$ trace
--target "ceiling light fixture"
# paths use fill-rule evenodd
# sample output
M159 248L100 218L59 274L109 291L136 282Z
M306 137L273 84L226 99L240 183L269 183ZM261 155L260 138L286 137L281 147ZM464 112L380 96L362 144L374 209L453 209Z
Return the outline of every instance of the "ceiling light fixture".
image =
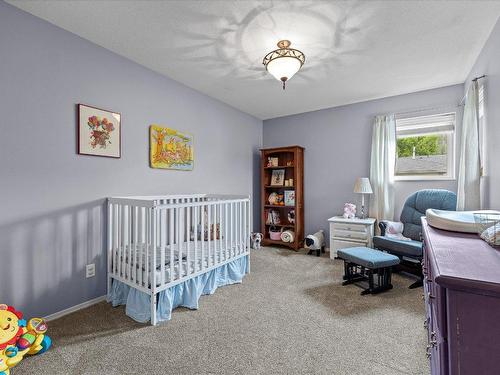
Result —
M283 82L283 91L285 88L285 82L289 80L296 73L300 70L305 61L305 56L300 50L289 48L291 44L290 40L282 40L277 43L278 49L271 52L266 55L263 60L263 63L267 71L274 76L278 80Z

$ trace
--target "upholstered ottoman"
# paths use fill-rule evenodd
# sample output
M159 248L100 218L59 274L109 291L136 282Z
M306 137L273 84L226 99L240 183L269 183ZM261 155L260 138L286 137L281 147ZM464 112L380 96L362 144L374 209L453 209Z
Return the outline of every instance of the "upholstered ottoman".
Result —
M391 280L392 270L392 266L399 264L400 261L398 257L381 251L365 247L354 247L350 248L338 249L338 257L344 261L344 274L343 279L345 280L342 285L346 285L361 281L368 281L368 288L363 290L360 294L375 294L392 288ZM375 281L375 275L377 276Z

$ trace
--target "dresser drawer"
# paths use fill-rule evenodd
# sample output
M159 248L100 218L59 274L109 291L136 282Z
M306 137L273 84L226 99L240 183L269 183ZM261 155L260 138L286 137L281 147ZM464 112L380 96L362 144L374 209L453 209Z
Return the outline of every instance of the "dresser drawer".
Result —
M353 231L358 232L366 232L367 228L367 226L362 224L346 223L333 223L332 225L332 229L335 230Z
M331 234L334 238L350 239L359 240L367 240L369 237L369 232L368 234L365 228L363 228L363 231L355 231L336 229L334 228Z

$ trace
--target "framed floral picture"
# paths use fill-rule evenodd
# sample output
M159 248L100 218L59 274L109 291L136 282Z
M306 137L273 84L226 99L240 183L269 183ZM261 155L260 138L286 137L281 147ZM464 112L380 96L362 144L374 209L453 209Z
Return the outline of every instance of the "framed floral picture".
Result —
M154 124L150 126L150 164L152 168L181 170L188 171L193 170L194 162L193 144L194 142L192 135L173 129Z
M121 114L81 104L78 104L78 154L118 158L121 158Z

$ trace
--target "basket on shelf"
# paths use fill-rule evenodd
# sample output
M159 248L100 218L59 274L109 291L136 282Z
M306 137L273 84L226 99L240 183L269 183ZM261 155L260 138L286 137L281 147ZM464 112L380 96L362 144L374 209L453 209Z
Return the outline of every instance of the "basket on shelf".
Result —
M269 229L269 235L271 240L280 241L281 241L281 234L282 230L279 229L274 226L271 226Z
M477 232L482 239L492 246L500 246L500 213L484 212L475 212L473 215Z

